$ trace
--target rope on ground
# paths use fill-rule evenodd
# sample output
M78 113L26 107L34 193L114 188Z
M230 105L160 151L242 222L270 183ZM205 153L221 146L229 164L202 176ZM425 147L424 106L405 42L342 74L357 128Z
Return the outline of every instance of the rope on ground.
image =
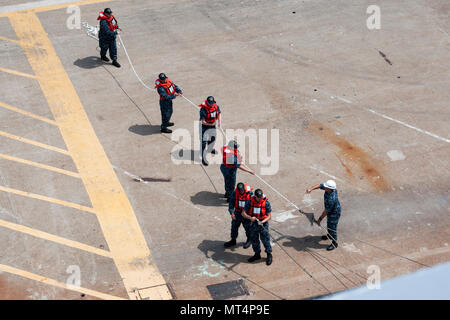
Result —
M264 179L258 175L259 174L254 173L255 176L277 194L301 213L308 217L307 213L303 211L300 207L290 200ZM120 35L118 35L121 44L123 48L131 67L133 72L139 81L143 86L149 90L153 90L144 83L136 71L129 55L124 44ZM414 260L381 248L362 241L358 239L356 240L389 253L393 255L398 256L423 266L428 266L426 265ZM332 244L335 249L338 247L333 243L336 242L337 244L337 240L332 237L326 228L318 225L321 229L325 231L328 236L332 239ZM198 110L199 107L189 99L183 95L180 95ZM219 128L226 139L228 140L228 138L222 127ZM283 248L282 250L290 257L290 256ZM339 250L339 252L345 260L345 258ZM241 163L247 167L245 163ZM352 271L353 273L357 274L356 272ZM313 218L314 222L317 221ZM350 257L354 260L350 254Z

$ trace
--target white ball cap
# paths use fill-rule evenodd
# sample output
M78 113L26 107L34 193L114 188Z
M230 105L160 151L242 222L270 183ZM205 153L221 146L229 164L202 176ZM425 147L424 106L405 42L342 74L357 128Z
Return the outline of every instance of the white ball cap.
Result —
M324 183L324 187L334 190L336 189L336 182L333 180L329 180Z

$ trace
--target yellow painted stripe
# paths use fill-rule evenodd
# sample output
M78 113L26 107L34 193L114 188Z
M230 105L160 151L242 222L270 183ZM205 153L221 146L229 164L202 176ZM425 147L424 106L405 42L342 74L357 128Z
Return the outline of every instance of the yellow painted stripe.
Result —
M124 298L102 293L97 291L81 287L77 287L72 285L68 285L59 281L29 272L9 266L0 263L0 271L5 272L19 276L25 278L37 281L46 284L77 292L83 293L87 295L107 300L125 300Z
M67 155L70 153L66 150L48 145L38 142L11 134L3 131L0 131L0 136L2 136L19 141L25 143L37 146L43 148L61 153Z
M77 178L80 178L80 175L77 173L58 168L35 162L20 158L12 156L1 154L0 153L0 158L3 158L7 160L13 161L24 164L40 168L59 173L63 174Z
M107 251L78 242L38 230L27 227L22 225L16 224L6 221L0 219L0 226L16 231L23 233L28 234L35 237L50 241L70 247L103 256L111 259L111 253Z
M168 299L172 298L165 281L152 259L150 251L130 203L94 131L78 96L39 20L35 13L29 11L9 14L9 18L18 38L25 43L38 43L45 51L45 55L24 46L22 47L30 64L38 78L39 83L81 177L96 213L104 235L130 298L137 299L136 289L145 288L156 288L148 294L150 299Z
M96 211L92 208L77 204L49 197L20 190L2 186L0 186L0 191L2 191L10 193L27 197L44 201L64 206L73 208L79 210L92 213L96 213Z
M110 2L114 0L82 0L80 1L76 1L68 3L59 4L55 5L40 7L41 8L32 9L32 11L37 12L43 12L48 11L55 10L68 7L71 6L77 5L77 6L93 4L97 3Z
M35 79L38 78L34 75L33 75L25 73L10 69L0 67L0 71L1 71L12 74L24 77Z
M21 109L16 107L14 107L2 102L0 102L0 107L22 114L32 118L46 122L53 125L57 125L56 122L56 121L43 117L27 111Z

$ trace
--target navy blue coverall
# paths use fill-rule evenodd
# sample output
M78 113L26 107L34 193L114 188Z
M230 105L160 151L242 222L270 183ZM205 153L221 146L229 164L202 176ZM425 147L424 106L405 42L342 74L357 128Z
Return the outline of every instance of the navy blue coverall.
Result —
M225 197L231 199L231 196L235 188L236 182L237 171L241 164L238 159L238 157L233 154L231 154L226 158L227 164L232 165L233 165L233 168L229 168L224 165L226 164L221 163L220 169L224 177L225 189Z
M235 218L232 222L231 227L231 239L237 239L238 235L238 230L241 224L243 225L247 239L251 240L250 228L250 220L243 217L242 214L243 209L235 207L236 195L236 191L233 191L231 195L228 208L230 215L234 212ZM245 207L249 201L245 201L244 209ZM250 192L250 196L254 195L252 194L254 193Z
M337 241L337 226L340 218L341 212L341 207L338 199L338 195L337 190L334 190L330 193L324 192L324 206L326 211L328 212L327 217L327 229L329 236L333 237L329 240L332 240L335 244ZM325 190L324 185L320 183L320 189Z
M100 23L100 27L98 37L99 35L99 46L101 50L100 55L102 56L100 57L105 57L108 50L109 50L109 53L110 57L113 61L117 60L117 50L116 39L117 31L113 31L109 29L107 20L101 20Z
M162 98L159 103L160 105L161 116L162 120L161 125L161 129L167 128L169 122L173 113L173 105L172 100L176 98L176 94L168 95L165 90L161 85L157 90L159 94ZM173 84L174 88L177 93L182 94L182 92L180 88L174 83Z
M266 253L271 253L272 249L270 241L269 226L269 222L265 222L263 225L259 225L257 221L251 222L250 227L250 232L252 243L252 247L255 254L260 254L261 250L260 243L260 239L263 244ZM266 214L272 212L270 202L266 199L265 206ZM250 211L251 202L250 200L245 207L245 211L248 215Z
M206 157L205 151L207 144L209 152L214 146L216 138L216 126L207 126L202 124L201 126L202 148L202 158ZM207 114L206 110L204 108L200 108L200 121L202 121L206 120ZM221 112L221 111L219 106L217 106L218 112L220 116Z

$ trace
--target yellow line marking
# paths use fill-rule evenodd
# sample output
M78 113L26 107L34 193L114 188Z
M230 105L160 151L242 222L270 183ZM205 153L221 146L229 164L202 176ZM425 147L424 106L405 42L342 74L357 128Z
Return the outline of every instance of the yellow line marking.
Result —
M68 151L63 149L38 142L11 134L3 131L0 131L0 136L4 136L8 138L12 139L25 143L37 146L43 148L61 153L66 155L70 155Z
M58 4L46 4L46 1L36 1L33 3L29 3L21 4L17 5L18 9L16 10L13 9L13 5L2 7L0 7L0 11L5 11L2 13L0 13L0 17L7 17L11 13L27 11L38 12L50 11L53 10L60 9L75 5L79 6L82 5L87 5L97 3L109 2L115 0L81 0L79 1L75 1Z
M0 271L5 272L19 276L25 278L37 281L46 284L77 292L83 293L88 295L102 299L109 300L126 300L123 298L103 293L89 289L66 284L53 279L22 270L9 266L0 263Z
M54 10L76 5L78 6L82 5L86 5L98 3L109 2L113 0L85 0L83 1L76 1L69 3L60 4L48 6L43 7L34 9L31 11L38 12L42 12Z
M112 258L110 252L75 241L61 237L48 233L21 225L2 220L0 218L0 226L16 231L30 235L39 238L57 243L77 249L89 252L109 258Z
M40 116L30 112L23 110L19 108L14 107L2 102L0 102L0 107L2 107L21 114L28 116L32 118L46 122L53 125L57 125L56 121L49 119L45 117Z
M77 173L54 167L39 163L16 157L2 154L0 154L0 158L3 158L8 160L13 161L32 166L63 174L77 178L80 178L80 175Z
M79 210L96 214L96 211L92 208L77 204L49 197L20 190L2 186L0 186L0 191L8 192L14 194L23 196L48 202L73 208Z
M0 71L1 71L12 74L29 78L35 79L38 78L34 75L29 74L20 72L15 70L4 68L0 67Z
M34 72L37 76L42 90L57 123L87 191L118 270L122 278L130 299L138 299L135 289L154 287L148 294L150 299L168 299L172 298L165 281L152 259L151 254L132 207L111 165L107 156L94 131L78 96L66 72L36 14L30 11L26 12L9 13L9 19L19 40L29 44L38 43L44 50L45 54L24 46L22 47Z

